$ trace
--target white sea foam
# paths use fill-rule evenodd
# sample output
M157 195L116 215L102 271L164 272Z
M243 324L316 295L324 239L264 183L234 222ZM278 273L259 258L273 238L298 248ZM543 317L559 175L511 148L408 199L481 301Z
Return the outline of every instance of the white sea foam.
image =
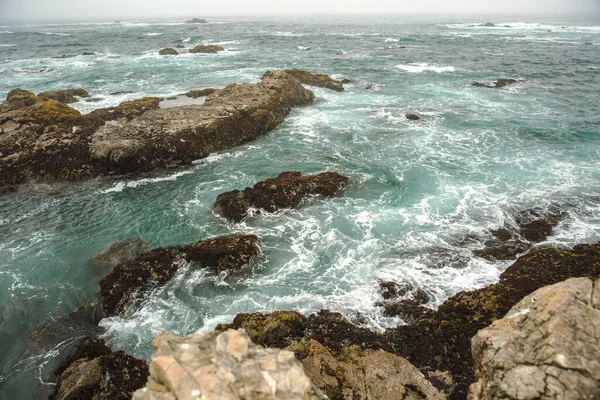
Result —
M386 38L384 41L387 43L395 43L400 41L399 39L393 38Z
M71 34L64 33L52 32L42 32L43 34L48 35L65 36L71 36Z
M17 46L17 44L0 44L0 47L13 47Z
M127 188L135 188L141 186L162 182L169 181L176 181L179 177L191 174L195 171L191 170L185 170L166 176L154 178L146 178L137 180L127 181L122 181L115 184L111 188L100 191L101 194L114 193L121 192Z
M0 31L0 34L12 34L15 32L9 31Z
M186 43L190 42L191 38L192 37L189 37L187 38L183 40L182 39L182 43Z
M144 35L149 36L159 36L164 34L165 33L153 32L151 33L147 33Z
M271 34L275 36L292 37L299 37L304 36L306 35L302 34L286 31L276 31L278 32L270 33Z
M430 65L426 63L409 63L403 64L396 65L396 68L412 73L420 73L428 71L439 73L446 72L454 72L455 68L451 66L441 67L433 65Z
M312 47L299 46L297 46L298 50L304 51L312 49L310 48Z

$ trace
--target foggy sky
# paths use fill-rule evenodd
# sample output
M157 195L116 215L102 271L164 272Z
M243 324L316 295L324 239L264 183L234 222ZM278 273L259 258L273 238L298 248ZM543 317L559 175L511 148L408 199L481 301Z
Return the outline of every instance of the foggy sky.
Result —
M345 14L382 13L419 14L426 13L499 13L503 14L544 13L560 14L577 13L600 13L600 0L395 0L305 0L297 2L266 0L221 0L217 1L183 0L0 0L0 19L6 21L43 20L65 20L141 18L163 18L219 16L268 15L295 14L322 14L341 13Z

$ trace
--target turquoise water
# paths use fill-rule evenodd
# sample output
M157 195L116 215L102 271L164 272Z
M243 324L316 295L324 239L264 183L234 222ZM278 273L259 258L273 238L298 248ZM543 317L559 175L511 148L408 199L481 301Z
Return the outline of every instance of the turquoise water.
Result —
M236 313L295 309L307 314L323 308L341 312L357 323L381 330L402 321L383 317L379 307L378 280L408 282L429 292L433 308L458 291L492 284L511 262L490 262L472 256L472 249L485 240L488 230L510 222L518 211L533 207L558 206L567 214L544 245L567 245L600 240L600 174L597 163L600 147L600 18L496 18L492 21L512 28L485 28L471 26L492 19L488 18L294 18L268 19L212 18L213 23L195 26L160 22L0 26L0 99L16 86L35 91L84 86L95 101L74 104L82 113L143 96L170 96L194 89L223 86L235 82L257 82L265 70L296 67L352 79L344 94L316 88L317 104L294 110L283 125L253 143L210 156L185 169L126 178L100 179L79 184L26 185L13 195L0 197L0 398L35 399L46 389L58 354L84 333L75 328L61 342L42 349L32 346L29 332L93 300L105 271L90 267L89 256L115 240L138 236L155 246L180 245L227 233L254 233L260 237L263 254L250 276L234 285L205 271L191 270L184 265L170 283L153 291L139 310L123 318L103 319L104 337L115 347L148 359L153 335L163 327L181 335L212 330L217 323L229 322ZM333 199L309 199L300 209L235 224L216 216L210 208L218 193L247 186L290 169L310 173L335 170L353 179L348 191ZM228 51L217 55L157 56L158 49L180 45L190 48L198 43L223 45ZM504 77L519 79L521 83L499 90L474 89L468 83ZM406 121L405 113L419 113L420 121ZM120 91L135 91L131 94L110 95ZM63 54L78 56L55 60Z

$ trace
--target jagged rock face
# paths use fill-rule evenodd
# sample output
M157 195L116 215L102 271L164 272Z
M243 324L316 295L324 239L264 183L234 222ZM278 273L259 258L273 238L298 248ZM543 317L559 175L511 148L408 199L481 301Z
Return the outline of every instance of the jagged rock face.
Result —
M121 351L113 352L102 340L92 339L77 348L72 356L63 361L55 372L59 377L55 392L50 396L50 400L70 400L83 399L106 400L123 400L130 399L134 391L142 387L145 383L149 374L148 367L145 362L128 355Z
M295 69L285 70L285 72L293 76L297 79L302 83L307 85L325 88L340 92L344 91L344 87L342 81L336 80L325 74L313 74L307 71Z
M179 54L175 49L171 48L164 48L166 49L162 49L159 51L159 55L177 55Z
M146 387L135 392L133 396L133 400L193 400L197 399L212 400L253 400L270 399L293 400L325 400L324 396L314 389L309 378L305 374L301 365L292 352L266 348L252 343L244 331L229 330L225 332L191 336L180 338L169 332L164 331L158 334L152 344L157 349L152 359L150 370L150 377Z
M226 217L238 222L247 216L250 209L256 209L272 212L287 208L297 208L300 204L302 199L310 195L317 195L332 196L346 187L349 179L335 172L329 172L311 176L302 176L300 172L284 172L275 178L267 179L256 184L252 187L223 193L217 197L213 208Z
M95 267L110 269L120 264L130 261L149 251L151 247L151 245L145 242L139 237L135 237L114 242L100 251L93 254L90 259L90 264Z
M137 297L153 284L167 282L174 276L178 269L181 260L192 261L201 267L210 268L217 273L238 271L248 264L254 256L259 255L258 238L254 235L232 235L199 242L195 244L181 247L159 248L146 253L132 261L117 265L110 274L100 281L100 289L99 294L102 301L103 309L108 316L123 314Z
M198 45L189 51L189 53L198 53L215 54L219 52L219 51L223 51L225 50L222 46L216 45Z
M90 94L86 90L82 88L77 89L59 90L53 91L49 91L43 92L38 94L39 97L50 100L50 99L55 100L59 102L67 104L74 103L79 101L77 97L84 98L90 97Z
M343 354L342 361L335 358L325 347L315 340L301 339L285 349L294 352L301 361L307 374L313 383L331 399L364 399L383 400L416 399L444 399L445 397L438 392L419 370L405 359L381 350L361 350L359 346L354 345L347 348Z
M475 374L478 379L470 388L469 398L473 400L511 399L519 400L538 399L544 400L557 399L600 399L600 280L593 281L587 278L574 278L554 285L545 287L527 296L511 309L506 316L480 332L472 339L472 350L475 363Z

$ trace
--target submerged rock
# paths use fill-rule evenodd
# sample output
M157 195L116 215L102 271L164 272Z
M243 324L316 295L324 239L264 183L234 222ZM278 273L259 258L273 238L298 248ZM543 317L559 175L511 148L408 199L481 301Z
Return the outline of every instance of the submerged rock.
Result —
M344 87L342 81L338 81L325 74L314 74L307 71L302 70L293 68L295 69L284 70L289 74L293 76L297 79L302 83L307 85L320 87L329 89L340 92L344 91Z
M215 54L219 52L220 51L225 51L225 50L222 46L216 45L199 45L192 48L194 49L189 50L189 53L200 53Z
M469 398L473 400L514 399L518 400L535 399L600 399L600 281L587 278L575 278L542 288L524 298L509 311L504 318L496 321L490 326L478 332L472 341L472 351L475 364L475 374L478 379L470 388Z
M91 399L98 400L126 400L130 399L134 391L144 386L149 374L148 366L145 362L128 355L121 351L114 352L106 345L102 339L93 339L78 347L73 355L61 363L55 372L59 377L55 392L50 396L51 400Z
M42 92L38 94L39 97L44 99L51 100L55 100L62 103L67 104L74 103L79 101L77 97L84 98L90 97L90 94L86 90L82 88L77 89L59 90Z
M117 265L110 274L100 281L100 289L99 293L103 309L108 316L123 314L137 297L154 284L167 282L175 275L182 260L197 263L201 267L209 268L217 273L238 271L248 264L252 258L260 253L257 236L251 235L232 235L199 242L191 245L181 247L159 248L146 253L132 261Z
M472 82L471 85L476 87L495 88L501 88L515 83L519 81L512 79L498 79L491 84L493 85L490 85L478 82Z
M188 97L193 98L205 97L217 91L218 91L218 89L208 88L206 89L196 90L192 90L188 91L185 95Z
M179 54L175 49L171 48L164 48L166 49L162 49L159 51L159 55L177 55Z
M207 21L206 19L194 18L192 19L184 22L187 24L194 24L207 23Z
M279 176L259 182L252 187L223 193L218 196L213 207L224 216L238 222L248 215L249 209L254 208L272 213L285 208L297 208L305 197L312 195L332 196L346 187L349 179L332 171L311 176L302 176L300 172L283 172Z
M178 399L232 400L251 399L314 400L326 400L325 396L315 389L304 372L301 364L290 351L265 348L252 342L244 331L229 330L225 332L189 336L180 338L169 332L163 331L156 336L152 344L156 349L151 362L150 377L145 388L137 391L133 396L133 400Z
M95 267L100 267L110 269L117 265L134 259L146 252L150 251L151 245L145 242L139 237L135 237L114 242L102 250L92 255L90 259L90 264Z

